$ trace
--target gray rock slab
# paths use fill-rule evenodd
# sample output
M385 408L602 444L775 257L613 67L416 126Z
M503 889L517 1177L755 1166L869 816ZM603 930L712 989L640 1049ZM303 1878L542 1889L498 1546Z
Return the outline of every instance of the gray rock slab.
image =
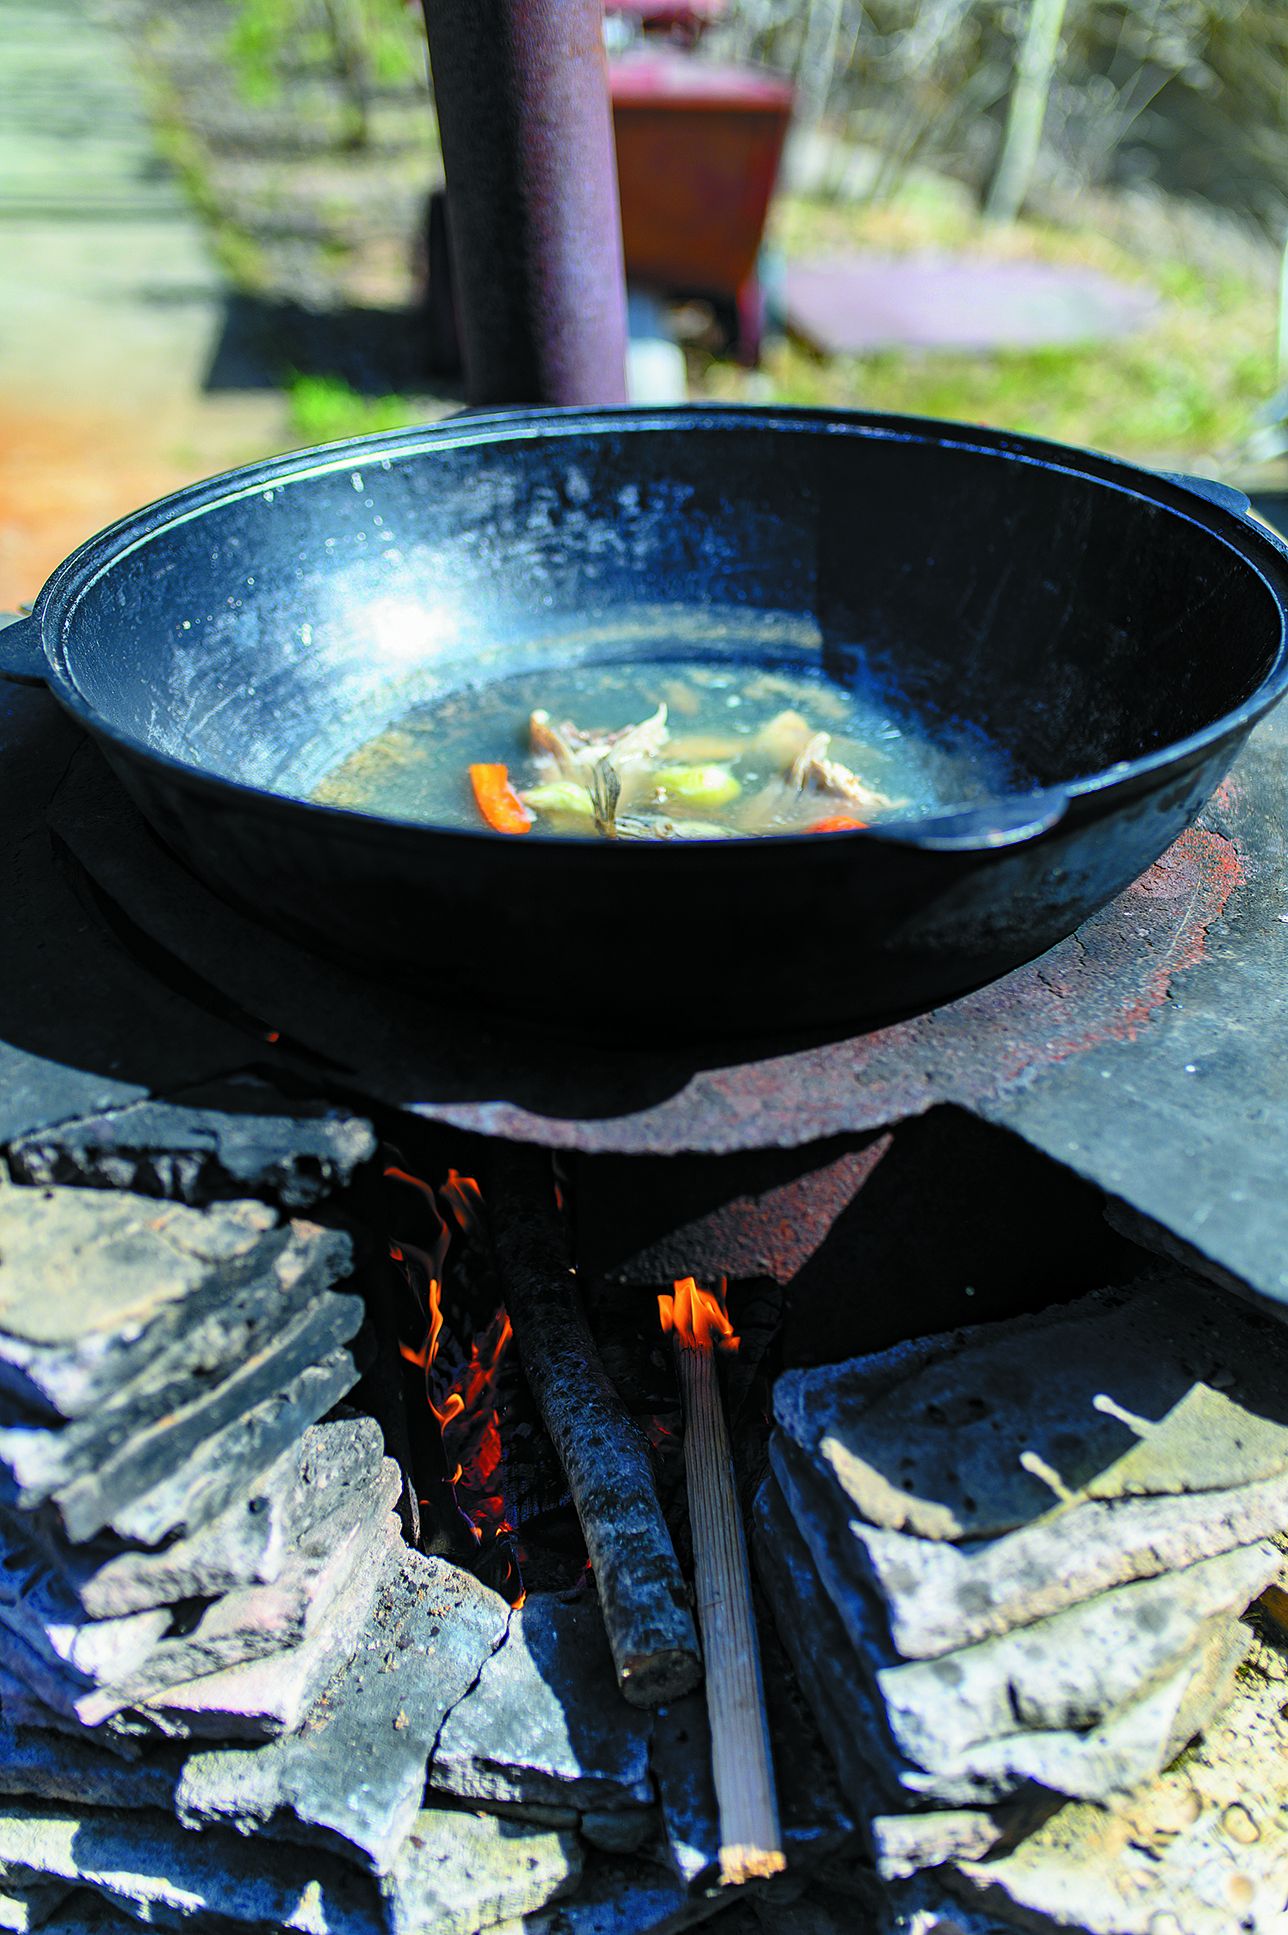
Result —
M358 1650L325 1687L297 1729L263 1748L196 1751L185 1764L175 1798L180 1817L193 1826L225 1821L245 1832L304 1834L378 1871L388 1870L423 1801L427 1761L448 1716L461 1704L501 1642L511 1615L505 1602L459 1567L403 1549L397 1554L362 1632L354 1634Z
M522 1920L523 1935L669 1935L708 1918L728 1904L696 1901L662 1868L646 1862L618 1860L589 1862L574 1896ZM512 1926L500 1925L495 1935L511 1935Z
M1091 1501L994 1541L957 1545L872 1527L841 1510L840 1520L853 1540L854 1584L874 1587L880 1595L896 1649L905 1658L925 1658L1011 1630L1114 1587L1184 1567L1267 1537L1288 1523L1288 1479L1273 1479L1242 1487L1193 1495L1107 1502ZM835 1511L840 1500L834 1490L819 1497L822 1510Z
M92 1810L49 1802L10 1803L0 1811L0 1878L20 1886L61 1881L88 1887L138 1920L178 1927L205 1917L219 1923L286 1931L291 1935L375 1935L382 1925L371 1882L324 1855L277 1846L260 1848L228 1833L191 1834L160 1814L103 1809Z
M1006 1927L1069 1935L1232 1935L1280 1935L1288 1891L1288 1665L1278 1648L1257 1641L1227 1709L1179 1763L1109 1809L1071 1802L1010 1852L982 1864L965 1860L942 1870L943 1883L968 1906L996 1914Z
M391 1935L471 1935L515 1917L525 1917L576 1887L582 1870L582 1854L575 1834L491 1815L432 1809L417 1814L392 1869L381 1884Z
M78 1889L65 1895L63 1901L44 1926L47 1935L137 1935L139 1924L134 1916L121 1913L88 1889Z
M895 1743L907 1760L928 1770L950 1764L975 1743L1026 1730L1088 1730L1187 1660L1213 1617L1241 1614L1277 1574L1282 1560L1273 1544L1260 1542L1156 1578L1122 1586L1008 1633L927 1660L903 1663L893 1657L884 1620L869 1590L855 1583L846 1550L851 1540L833 1513L818 1508L800 1459L779 1442L773 1447L774 1473L862 1668L866 1668Z
M323 1520L338 1525L350 1498L374 1485L383 1457L383 1436L374 1418L355 1416L308 1427L297 1441L263 1473L250 1479L247 1490L197 1532L160 1548L122 1547L116 1540L102 1547L53 1545L52 1552L64 1580L90 1618L103 1619L272 1582L280 1576L289 1552Z
M163 1638L172 1620L168 1609L160 1607L108 1621L90 1621L43 1555L8 1524L0 1526L0 1625L41 1655L55 1671L64 1669L70 1694L137 1669Z
M533 1595L512 1617L503 1643L483 1666L477 1684L446 1719L435 1749L430 1774L431 1790L478 1801L532 1802L599 1809L647 1807L653 1798L648 1776L649 1713L630 1707L620 1696L597 1601L588 1593L566 1601L556 1595Z
M936 1874L919 1874L913 1878L887 1887L864 1935L1017 1935L1017 1924L966 1901L960 1894L950 1894Z
M1288 1431L1283 1396L1288 1363L1288 1335L1271 1320L1179 1275L1119 1292L1099 1292L1060 1309L926 1342L919 1352L889 1353L830 1371L788 1373L775 1392L780 1426L832 1473L859 1516L874 1524L944 1540L994 1538L1086 1498L1111 1499L1225 1490L1288 1472Z
M20 1935L46 1924L73 1892L73 1886L60 1882L37 1883L28 1888L13 1886L0 1889L0 1930L15 1931Z
M1247 1631L1236 1622L1216 1622L1193 1657L1155 1687L1086 1733L1062 1730L1013 1734L974 1746L930 1774L914 1769L903 1771L901 1782L910 1794L932 1802L994 1804L1035 1783L1052 1792L1086 1800L1106 1802L1159 1772L1229 1699L1246 1647Z
M1003 1839L1003 1831L994 1814L978 1809L944 1808L904 1814L884 1814L873 1817L869 1825L876 1872L885 1880L897 1880L940 1867L951 1860L983 1859Z
M590 1810L580 1815L570 1809L571 1820L558 1824L575 1826L588 1847L616 1855L639 1854L656 1844L658 1823L656 1809L613 1810ZM530 1818L532 1812L525 1807L518 1812Z
M55 1442L70 1436L76 1427L59 1432L15 1425L0 1429L0 1484L7 1507L30 1510L49 1502L69 1539L76 1543L104 1530L120 1507L145 1493L218 1433L353 1337L364 1321L362 1299L327 1291L292 1315L246 1359L211 1388L134 1431L119 1430L113 1447L98 1455L81 1445L72 1450Z
M757 1567L776 1612L777 1627L841 1777L841 1787L867 1837L873 1861L879 1860L883 1829L874 1829L875 1820L894 1811L929 1811L938 1807L975 1815L975 1832L999 1840L1037 1783L1051 1792L1104 1800L1161 1768L1222 1708L1245 1647L1245 1627L1237 1620L1213 1620L1175 1672L1086 1732L1043 1730L980 1743L930 1772L913 1765L897 1749L871 1679L861 1672L832 1602L820 1587L805 1544L773 1479L760 1488L754 1511Z
M227 1283L221 1298L168 1349L162 1350L128 1381L123 1377L113 1397L96 1405L93 1411L53 1430L42 1429L46 1420L25 1415L3 1418L17 1448L36 1464L35 1478L46 1470L59 1482L100 1464L146 1428L203 1396L278 1339L309 1306L319 1304L351 1259L351 1241L340 1233L297 1222L263 1241L263 1270L251 1277Z
M309 1207L350 1182L357 1168L374 1154L376 1139L370 1122L325 1102L288 1099L262 1081L244 1077L84 1117L18 1140L7 1153L12 1173L24 1183L105 1187L191 1204L207 1204L219 1196L264 1195L291 1210Z
M0 1717L0 1793L10 1797L74 1802L87 1807L149 1808L172 1812L174 1793L182 1763L180 1752L167 1747L127 1762L89 1737L54 1733L49 1730L12 1723Z
M886 1726L869 1678L862 1673L847 1632L831 1598L820 1585L812 1555L772 1474L759 1486L751 1517L757 1577L771 1606L779 1636L835 1765L843 1794L862 1831L867 1832L871 1819L891 1805L908 1805L899 1781L904 1766Z
M127 1744L131 1737L179 1740L264 1741L297 1730L320 1690L353 1655L361 1632L387 1576L378 1565L358 1568L332 1608L332 1616L294 1648L222 1670L165 1690L146 1703L113 1716L98 1732L119 1733ZM397 1546L392 1563L402 1564Z
M352 1389L361 1375L371 1347L361 1332L351 1343L305 1366L278 1389L255 1402L212 1435L147 1490L128 1500L105 1500L88 1516L101 1521L96 1529L111 1532L125 1540L156 1546L176 1531L191 1532L220 1513L300 1435Z
M1178 1573L1124 1587L1031 1626L932 1661L878 1670L877 1683L891 1731L906 1757L925 1768L942 1767L981 1742L1017 1733L1069 1730L1080 1733L1106 1723L1122 1706L1182 1668L1220 1615L1240 1615L1279 1571L1280 1559L1265 1543L1206 1561Z
M275 1656L304 1645L327 1624L359 1570L378 1569L401 1542L401 1527L390 1511L402 1484L398 1469L388 1460L375 1492L376 1517L364 1516L304 1545L275 1582L226 1594L209 1603L187 1630L162 1639L132 1672L77 1697L76 1715L91 1727L126 1706L152 1701L166 1690L253 1660Z
M231 1203L200 1211L129 1195L77 1189L37 1190L0 1186L0 1387L25 1404L74 1418L115 1394L125 1366L130 1377L223 1296L240 1274L257 1272L262 1245L278 1227L276 1213L258 1202Z

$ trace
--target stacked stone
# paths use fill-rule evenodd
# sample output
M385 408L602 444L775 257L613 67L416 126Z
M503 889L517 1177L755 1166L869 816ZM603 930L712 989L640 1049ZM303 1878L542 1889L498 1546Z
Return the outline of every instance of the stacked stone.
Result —
M1255 1636L1243 1616L1284 1564L1272 1536L1288 1523L1288 1336L1259 1313L1182 1276L1092 1296L1040 1315L917 1341L852 1363L786 1375L776 1388L772 1470L756 1502L758 1560L780 1627L880 1873L891 1881L937 1867L954 1876L990 1926L1048 1927L1036 1908L1007 1923L980 1875L1006 1865L990 1852L1004 1842L1018 1865L1071 1814L1107 1819L1150 1784L1234 1699ZM1137 1925L1105 1907L1102 1919L1060 1920L1049 1900L1050 1925L1116 1935ZM1186 1906L1179 1927L1208 1926Z
M516 1610L465 1571L407 1548L392 1512L399 1481L375 1420L339 1411L363 1364L361 1299L342 1286L352 1255L344 1234L247 1197L250 1188L304 1210L371 1153L370 1129L320 1109L298 1126L251 1088L231 1113L210 1096L132 1107L57 1129L7 1152L28 1187L0 1187L0 1926L75 1935L115 1935L142 1922L391 1935L489 1930L642 1931L695 1912L681 1883L657 1864L650 1718L621 1703L595 1597L535 1597Z
M99 1729L118 1742L140 1735L198 1731L211 1710L211 1680L286 1651L315 1662L302 1698L315 1691L336 1606L369 1608L381 1557L390 1544L397 1473L385 1467L379 1431L368 1419L316 1424L355 1384L362 1367L362 1298L335 1287L352 1266L348 1236L246 1199L198 1209L115 1190L0 1187L0 1695L6 1715L67 1730Z

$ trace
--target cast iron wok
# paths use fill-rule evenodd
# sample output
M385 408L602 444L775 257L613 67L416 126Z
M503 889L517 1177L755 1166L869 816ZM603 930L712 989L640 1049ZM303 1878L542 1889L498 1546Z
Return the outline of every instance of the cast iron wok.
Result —
M1199 812L1254 723L1285 689L1288 549L1250 518L1239 494L1007 434L927 421L800 411L687 409L470 416L252 465L163 499L83 546L52 575L29 618L0 632L8 674L42 681L95 738L153 826L193 871L228 899L327 954L425 985L426 1000L525 1011L566 1029L758 1033L871 1020L938 1002L1041 952L1141 873ZM311 804L302 797L334 762L418 701L455 687L579 657L628 657L640 641L750 660L816 666L838 681L870 680L936 732L980 727L1032 778L1031 788L988 805L853 833L678 845L553 840L415 825Z

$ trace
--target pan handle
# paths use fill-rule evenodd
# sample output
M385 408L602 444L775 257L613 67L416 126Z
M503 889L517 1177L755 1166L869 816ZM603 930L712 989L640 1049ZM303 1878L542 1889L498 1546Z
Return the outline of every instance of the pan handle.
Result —
M22 685L42 685L46 683L48 667L43 647L39 622L32 616L19 613L0 613L0 679Z
M1070 803L1070 795L1058 786L981 803L979 807L919 823L914 831L900 828L898 822L875 823L863 836L932 852L953 853L981 852L1024 844L1052 830L1064 816Z
M1168 481L1203 498L1221 508L1242 518L1251 520L1254 516L1249 497L1240 489L1216 480L1185 473L1161 472L1161 476Z

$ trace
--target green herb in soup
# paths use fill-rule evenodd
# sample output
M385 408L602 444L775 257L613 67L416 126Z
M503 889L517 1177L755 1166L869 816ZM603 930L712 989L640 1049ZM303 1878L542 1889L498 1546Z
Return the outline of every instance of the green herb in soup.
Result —
M1002 759L981 742L948 750L909 730L874 701L810 674L745 669L734 664L661 660L525 674L415 709L334 767L313 795L318 801L438 825L485 825L500 833L631 840L708 839L854 830L891 815L926 814L998 792L1004 783Z

